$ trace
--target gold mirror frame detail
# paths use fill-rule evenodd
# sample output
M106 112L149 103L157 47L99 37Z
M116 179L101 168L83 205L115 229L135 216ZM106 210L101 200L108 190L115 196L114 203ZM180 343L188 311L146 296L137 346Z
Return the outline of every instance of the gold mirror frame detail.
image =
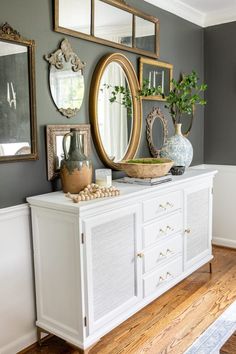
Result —
M110 63L114 62L119 64L124 71L126 75L127 80L129 84L133 103L133 120L132 131L130 140L128 148L125 155L122 159L124 160L133 158L138 148L141 135L142 124L141 115L141 101L137 99L137 93L139 89L139 85L137 77L134 69L131 63L124 54L117 53L113 53L105 56L100 60L94 72L91 83L90 90L90 101L89 105L90 111L90 117L95 146L103 163L107 166L115 170L120 170L119 165L111 160L109 158L104 148L101 138L99 130L98 121L98 103L99 87L102 76L106 68Z
M146 63L146 65L155 66L161 68L168 69L170 73L169 76L169 90L171 90L171 81L173 77L173 65L171 64L155 60L148 58L141 57L139 60L139 80L141 88L142 90L144 78L143 76L144 68L143 68ZM141 96L142 99L147 100L152 100L165 101L165 97L164 99L161 95L155 95L151 96L145 96L147 97Z
M67 133L69 133L71 128L75 128L80 130L84 135L84 152L86 156L89 156L91 152L90 141L91 141L90 126L89 124L81 124L77 125L47 125L46 128L47 155L47 174L48 180L52 180L60 176L60 170L56 168L55 163L57 156L57 152L56 139L58 135L62 137Z
M132 47L124 45L108 40L104 39L94 36L94 0L91 0L91 12L90 34L84 33L60 26L59 21L59 0L54 0L54 30L57 32L70 35L76 37L80 38L97 43L110 46L116 48L133 52L142 55L155 58L159 58L159 36L160 28L159 21L156 17L146 14L141 11L134 8L126 4L125 0L100 0L103 2L122 10L132 14L133 17L132 22ZM135 45L135 34L136 30L135 21L135 16L139 17L145 20L153 23L155 27L155 47L154 52L137 48Z
M152 133L153 125L156 119L158 119L162 122L163 128L163 145L166 143L168 135L167 121L160 109L159 107L155 108L154 106L152 110L148 115L146 121L147 125L146 130L146 135L151 155L154 157L160 157L160 155L161 149L157 149L154 144L153 141L153 135Z
M71 64L71 70L75 72L77 72L81 70L82 75L83 74L83 70L86 65L83 61L82 62L76 53L75 54L68 40L66 39L65 39L61 42L60 49L58 49L54 52L48 55L44 56L45 60L49 62L49 64L55 66L56 69L61 70L62 70L64 66L63 63L62 59L63 57L66 63L70 62ZM65 108L67 109L57 107L60 113L68 118L74 117L79 111L79 109L77 108Z
M30 147L30 152L28 147L24 147L19 150L16 155L12 155L0 156L0 162L12 161L27 160L38 160L37 132L36 111L36 104L35 81L35 41L25 38L17 31L6 22L0 27L0 41L4 41L8 42L12 44L21 45L27 47L28 53L28 71L29 79L28 77L29 87L29 114L30 112L29 120L31 136Z

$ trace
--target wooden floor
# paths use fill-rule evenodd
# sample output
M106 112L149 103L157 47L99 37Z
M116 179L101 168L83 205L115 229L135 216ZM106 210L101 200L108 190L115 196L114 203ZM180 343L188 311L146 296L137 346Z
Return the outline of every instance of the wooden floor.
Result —
M133 353L164 354L168 353L175 354L182 354L192 343L236 298L236 250L233 250L215 247L214 252L215 258L213 262L213 274L209 274L209 266L206 265L146 307L140 311L104 337L89 352L89 354L108 354ZM75 354L80 352L60 340L53 338L45 343L42 348L33 348L23 353L32 354L40 353L47 354ZM236 354L236 350L232 354Z

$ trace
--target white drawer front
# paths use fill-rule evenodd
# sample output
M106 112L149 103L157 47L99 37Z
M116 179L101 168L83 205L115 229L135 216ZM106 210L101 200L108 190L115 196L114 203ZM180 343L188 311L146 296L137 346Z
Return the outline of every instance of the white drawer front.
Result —
M144 254L143 269L144 273L148 272L159 266L162 262L170 258L177 256L178 254L182 254L182 237L179 233L178 235L173 238L172 236L170 240L163 241L165 242L160 242L157 246L153 248L149 251L145 251Z
M176 210L182 207L182 195L180 191L179 191L168 194L165 194L144 202L143 205L144 222L148 221L158 216L167 214Z
M160 221L153 223L150 225L144 227L143 230L143 248L145 248L153 244L158 241L161 237L168 237L168 236L177 232L182 232L183 226L183 217L181 212L177 212L177 213L172 215L165 218Z
M159 269L159 270L144 278L143 283L144 281L144 297L146 297L154 293L160 288L178 276L182 273L182 257L178 257L178 258L174 260L168 264Z

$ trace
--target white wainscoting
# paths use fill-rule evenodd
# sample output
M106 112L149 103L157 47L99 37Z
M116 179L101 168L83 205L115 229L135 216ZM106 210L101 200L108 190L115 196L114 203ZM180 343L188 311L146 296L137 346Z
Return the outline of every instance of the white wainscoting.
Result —
M29 209L27 204L0 209L0 354L15 354L36 341L35 316L35 303L32 258L31 231L29 213Z
M206 164L204 165L195 166L192 168L204 168L214 170L218 170L218 174L214 178L213 205L213 244L227 247L236 248L236 166L224 165L220 165Z

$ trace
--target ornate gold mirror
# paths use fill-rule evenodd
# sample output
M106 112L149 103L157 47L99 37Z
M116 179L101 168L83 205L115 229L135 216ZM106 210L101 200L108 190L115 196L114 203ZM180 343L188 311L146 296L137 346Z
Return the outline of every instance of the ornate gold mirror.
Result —
M97 149L101 159L105 165L118 170L117 162L126 159L133 158L138 148L141 132L141 102L136 98L139 87L137 76L132 65L124 55L117 53L107 55L101 59L96 68L92 79L90 91L90 116L95 143Z
M54 31L70 35L117 48L156 58L159 56L159 20L152 16L144 13L130 6L123 0L54 0Z
M151 155L154 157L160 157L160 153L162 148L166 141L168 136L167 123L167 122L163 114L160 109L161 108L156 108L154 107L147 117L146 121L147 123L146 134L149 147Z
M36 136L37 136L36 129L35 94L35 45L34 41L23 38L17 31L12 28L9 24L5 23L0 29L0 128L0 161L34 160L38 158Z
M49 81L50 85L50 89L53 100L60 113L68 118L75 116L78 112L82 104L84 95L84 81L83 70L85 65L73 51L71 46L68 40L64 39L61 43L60 48L53 53L44 57L49 62L50 66Z

